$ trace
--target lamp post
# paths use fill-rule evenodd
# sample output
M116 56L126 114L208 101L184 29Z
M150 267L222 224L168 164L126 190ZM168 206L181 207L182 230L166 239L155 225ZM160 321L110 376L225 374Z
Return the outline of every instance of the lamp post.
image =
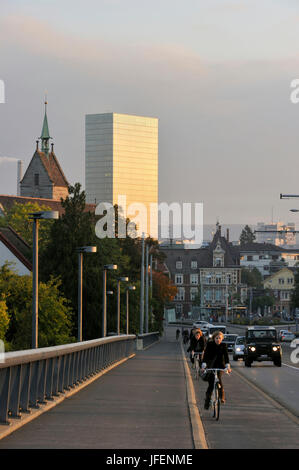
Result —
M114 292L110 290L108 291L106 291L106 311L107 313L107 298L108 298L107 296L115 294L114 293ZM109 332L108 325L108 318L106 313L106 336L110 333L107 332Z
M140 296L140 332L141 336L143 334L144 326L144 246L145 242L144 237L144 233L142 234L142 238L141 251L142 249L141 258L141 277Z
M77 336L78 342L82 342L82 304L83 276L83 253L93 253L97 252L97 247L93 246L85 246L77 248L78 256L78 331Z
M33 220L33 274L32 287L33 291L32 306L32 349L38 348L38 239L39 219L58 219L59 215L58 211L41 211L39 212L31 213L31 217L29 218Z
M146 248L145 265L145 277L146 275L145 282L145 333L148 333L149 310L149 248L148 244L146 244Z
M136 289L136 288L133 284L126 289L126 333L128 336L129 332L129 291L135 291Z
M126 277L119 277L117 280L117 335L121 334L120 333L120 282L128 282L130 278Z
M107 295L106 291L107 275L107 270L117 270L117 265L111 264L107 264L109 265L104 265L103 274L103 298L102 319L102 337L106 337L107 333L107 299L106 295Z

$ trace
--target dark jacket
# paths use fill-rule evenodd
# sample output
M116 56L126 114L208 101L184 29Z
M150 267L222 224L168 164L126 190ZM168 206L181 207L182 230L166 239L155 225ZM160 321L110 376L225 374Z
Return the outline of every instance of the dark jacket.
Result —
M206 344L206 341L204 336L202 336L197 340L198 339L194 336L193 335L190 341L190 345L187 350L188 352L190 351L203 352Z
M204 353L203 358L203 362L207 364L207 368L225 368L225 364L229 364L229 357L226 344L222 342L218 346L214 340L210 340L207 344Z

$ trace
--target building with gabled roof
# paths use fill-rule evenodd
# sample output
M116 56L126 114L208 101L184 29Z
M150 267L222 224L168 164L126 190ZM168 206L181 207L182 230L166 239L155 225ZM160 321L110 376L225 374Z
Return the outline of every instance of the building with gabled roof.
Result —
M21 275L25 275L29 274L32 270L31 255L31 249L29 245L25 242L21 236L10 227L0 227L0 266L2 266L7 262L12 263L17 272Z
M202 248L191 249L187 249L182 245L172 244L166 245L161 243L160 250L168 256L164 262L164 273L169 272L170 276L177 288L177 294L173 303L178 316L182 315L186 317L192 312L197 311L193 304L197 297L201 296L201 312L198 306L198 316L201 313L202 318L208 318L211 316L218 319L225 316L229 309L231 312L232 299L235 295L240 294L240 302L244 301L247 293L246 286L241 285L241 271L238 248L231 244L228 239L221 235L221 226L217 223L217 229L212 241L209 245Z
M61 198L65 198L68 194L68 188L69 184L54 152L54 143L51 144L51 151L49 147L50 136L47 115L47 102L46 100L44 119L40 138L41 142L41 149L39 149L39 140L36 141L36 149L27 169L20 183L20 195L25 197L42 198L56 200L60 201Z

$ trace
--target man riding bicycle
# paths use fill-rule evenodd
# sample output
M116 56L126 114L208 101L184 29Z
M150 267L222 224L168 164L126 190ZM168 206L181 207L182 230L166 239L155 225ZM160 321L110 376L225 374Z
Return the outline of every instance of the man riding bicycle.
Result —
M194 353L203 353L206 344L206 340L201 330L197 329L194 334L190 341L190 345L187 350L187 352L190 352L190 358L192 365L194 362ZM201 357L200 359L200 364L201 362Z
M226 370L230 373L231 371L228 353L226 344L222 342L224 336L221 331L217 331L213 333L211 340L207 344L204 353L202 361L202 371L206 368L211 369L213 368ZM211 397L214 385L214 375L215 374L211 373L208 382L209 384L206 393L204 408L209 409ZM221 387L220 394L221 402L225 404L225 398L224 389L222 381L222 371L217 371L219 382Z

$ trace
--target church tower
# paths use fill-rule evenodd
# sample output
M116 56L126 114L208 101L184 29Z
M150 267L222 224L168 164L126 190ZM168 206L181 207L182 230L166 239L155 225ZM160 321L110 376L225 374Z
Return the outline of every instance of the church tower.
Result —
M45 112L41 136L36 142L36 148L35 152L20 184L20 195L25 197L42 198L57 200L61 198L66 198L68 194L68 188L69 184L60 166L54 151L54 143L51 144L51 151L49 147L50 136L47 115L47 101L45 101ZM41 142L41 149L39 149L39 139Z

